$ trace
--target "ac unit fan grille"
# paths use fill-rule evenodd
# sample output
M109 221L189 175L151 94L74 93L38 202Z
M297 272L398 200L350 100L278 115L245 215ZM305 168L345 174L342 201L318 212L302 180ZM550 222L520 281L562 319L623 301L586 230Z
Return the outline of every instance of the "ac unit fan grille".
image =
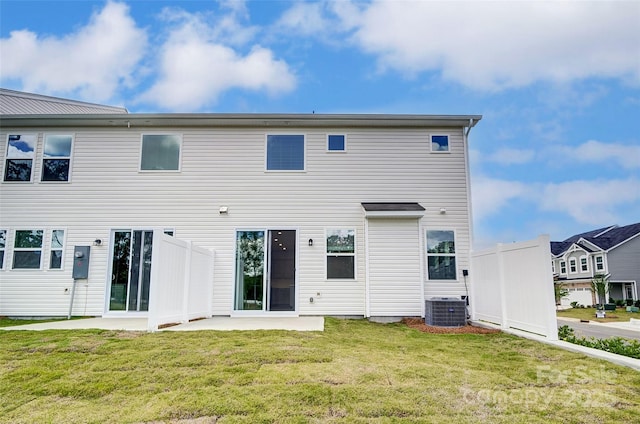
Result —
M425 301L425 322L427 325L448 327L458 327L466 325L466 300L443 298L433 298Z

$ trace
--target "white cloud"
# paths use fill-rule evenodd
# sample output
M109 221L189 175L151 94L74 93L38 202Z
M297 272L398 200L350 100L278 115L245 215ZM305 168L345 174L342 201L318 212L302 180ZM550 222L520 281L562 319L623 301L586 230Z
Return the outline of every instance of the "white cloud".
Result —
M29 30L12 31L9 37L0 39L0 73L3 84L9 81L19 81L23 90L45 94L72 95L85 99L96 101L105 101L111 99L122 85L131 85L137 68L147 45L147 33L138 27L129 14L129 8L124 4L109 1L99 12L93 14L88 24L74 32L61 37L52 36L42 37Z
M495 214L499 212L510 202L517 199L527 197L527 185L521 182L496 179L485 176L472 177L472 204L474 219L478 221Z
M624 168L629 169L640 168L640 145L626 145L618 143L607 143L594 140L590 140L578 146L572 147L566 146L560 147L560 153L565 157L578 161L592 163L613 163Z
M491 154L487 155L486 160L495 163L502 165L518 165L527 163L533 160L535 156L535 151L528 149L503 148L496 151Z
M439 71L443 78L478 89L489 90L525 86L538 81L564 82L592 77L619 78L640 84L640 68L637 54L640 37L638 22L640 15L640 2L417 2L374 1L356 18L353 12L338 14L349 20L349 25L358 25L352 41L364 50L377 56L381 69L393 69L409 74L426 71Z
M640 180L632 177L627 179L617 180L597 180L587 181L581 180L546 184L539 198L539 206L541 210L561 212L566 213L578 222L596 226L605 223L614 223L618 221L619 209L627 207L640 201Z
M180 11L165 11L165 19L176 22L176 26L171 28L167 41L159 48L158 78L152 87L137 100L140 101L151 101L164 108L185 112L197 110L205 106L213 104L224 91L235 88L251 90L263 90L271 94L276 94L292 90L296 85L296 78L285 61L274 58L273 51L255 44L246 54L230 46L247 42L253 35L254 30L250 28L243 32L234 15L226 17L212 25L207 24L203 16ZM241 33L241 37L233 36Z

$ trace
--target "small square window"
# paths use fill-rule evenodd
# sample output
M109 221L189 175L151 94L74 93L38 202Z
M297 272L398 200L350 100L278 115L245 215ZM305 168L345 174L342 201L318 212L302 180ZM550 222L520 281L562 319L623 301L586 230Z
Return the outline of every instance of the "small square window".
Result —
M304 171L305 167L305 139L304 135L268 135L266 146L266 169L270 171Z
M70 166L73 137L70 135L46 135L44 143L43 163L41 181L69 181Z
M140 171L180 171L181 137L177 135L155 134L146 134L142 136L141 160Z
M449 152L449 135L431 135L431 152Z
M328 135L327 140L327 147L328 151L346 151L346 140L344 135Z
M37 134L25 134L19 135L15 134L8 136L5 165L4 181L11 182L29 182L32 180L33 166L37 141Z

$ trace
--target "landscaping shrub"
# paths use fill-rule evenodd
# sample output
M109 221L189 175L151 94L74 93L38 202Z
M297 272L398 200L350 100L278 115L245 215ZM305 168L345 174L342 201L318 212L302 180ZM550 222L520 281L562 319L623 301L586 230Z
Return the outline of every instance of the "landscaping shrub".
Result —
M566 325L562 325L558 330L558 335L559 339L571 343L601 350L629 357L633 358L640 359L640 342L636 340L631 340L619 337L613 337L605 339L601 339L580 337L576 337L572 328Z

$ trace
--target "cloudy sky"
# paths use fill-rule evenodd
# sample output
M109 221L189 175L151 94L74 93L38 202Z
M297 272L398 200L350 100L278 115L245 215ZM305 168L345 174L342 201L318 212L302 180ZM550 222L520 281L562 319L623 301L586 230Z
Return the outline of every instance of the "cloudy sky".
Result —
M193 112L483 114L484 118L470 135L475 247L528 239L544 233L559 241L573 234L613 224L623 225L640 222L640 1L561 2L407 1L124 1L0 1L0 86L13 89L126 107L131 112Z

